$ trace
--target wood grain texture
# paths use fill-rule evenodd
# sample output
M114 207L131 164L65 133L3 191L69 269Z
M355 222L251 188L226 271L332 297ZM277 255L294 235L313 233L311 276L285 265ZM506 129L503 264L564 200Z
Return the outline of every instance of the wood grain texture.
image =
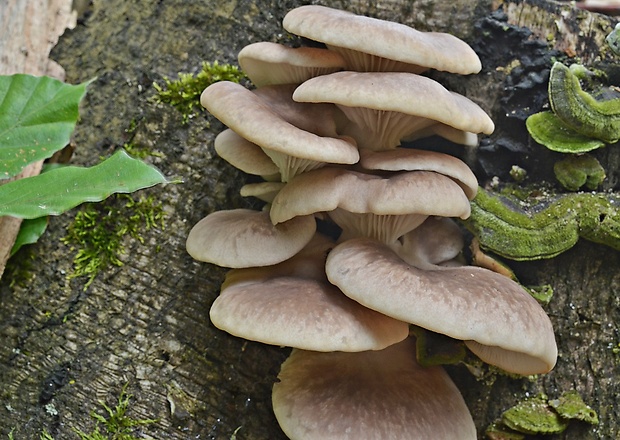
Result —
M81 122L75 132L76 163L89 164L128 141L162 154L148 159L170 176L183 178L184 183L144 191L162 201L168 215L165 228L143 232L144 244L127 239L127 253L121 256L125 266L107 269L84 291L85 279L71 279L73 250L60 242L74 214L53 218L48 232L32 251L34 264L27 282L12 284L5 278L0 285L0 400L0 436L6 437L13 427L15 439L37 439L44 428L57 439L76 438L73 428L89 431L95 426L89 412L100 411L99 399L112 405L126 382L133 397L128 413L134 418L157 418L157 423L140 429L146 439L229 439L237 428L236 439L285 439L271 412L270 390L288 350L236 339L214 328L208 318L209 307L217 295L225 270L191 260L183 246L190 227L213 210L254 206L237 194L247 178L215 156L212 139L224 127L203 113L184 125L176 109L152 103L153 81L200 69L201 61L235 62L236 53L247 43L262 41L295 42L279 26L286 11L303 3L297 0L127 1L97 1L85 23L66 33L51 55L66 69L68 82L77 83L97 76L82 105ZM492 375L476 378L463 365L449 369L473 413L479 433L506 409L530 394L545 392L551 397L575 388L603 419L599 427L574 422L566 433L548 439L593 439L618 438L620 417L616 396L620 393L618 357L611 349L620 342L619 253L585 242L553 260L514 264L518 276L527 284L552 283L557 294L547 309L555 326L561 357L554 372L534 379ZM531 182L549 178L549 157L530 142L522 120L513 116L538 111L545 101L544 66L528 62L526 57L549 56L547 44L532 46L535 37L514 25L529 26L525 20L510 22L512 14L492 15L490 2L473 0L456 2L389 0L381 3L355 0L322 3L418 26L453 32L466 38L480 52L485 70L475 77L441 77L452 88L471 97L494 116L498 132L468 158L482 179L506 172L516 163L528 167ZM591 52L608 26L592 26ZM610 146L601 158L606 167L619 162ZM497 6L506 11L525 3L515 0ZM555 6L536 0L545 15ZM595 19L613 26L612 20L597 15ZM31 261L24 252L16 262Z

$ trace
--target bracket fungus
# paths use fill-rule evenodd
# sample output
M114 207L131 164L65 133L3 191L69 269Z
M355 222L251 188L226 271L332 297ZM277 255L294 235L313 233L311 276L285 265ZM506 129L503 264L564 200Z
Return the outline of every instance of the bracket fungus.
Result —
M291 49L269 43L252 44L238 55L257 88L251 91L230 82L215 83L204 90L200 102L228 128L216 141L218 154L234 166L267 180L242 187L241 195L258 197L267 203L263 211L233 210L210 214L191 230L187 243L188 253L200 260L231 268L209 314L214 325L234 335L265 343L294 347L273 388L273 409L284 432L292 439L476 439L476 428L459 392L441 367L422 367L415 359L415 344L409 336L410 323L460 339L480 358L510 371L528 374L551 370L557 355L551 322L539 304L516 283L496 273L464 264L462 232L450 218L467 218L478 189L477 180L464 161L438 152L398 148L401 141L435 134L466 145L476 145L478 134L491 134L495 124L479 105L419 73L431 68L464 75L480 71L480 59L468 45L452 35L414 30L410 27L319 6L303 6L287 13L283 24L288 31L326 44L327 49ZM303 76L281 76L281 65L306 63L328 64L339 73L302 68ZM315 232L319 222L338 232L329 240Z

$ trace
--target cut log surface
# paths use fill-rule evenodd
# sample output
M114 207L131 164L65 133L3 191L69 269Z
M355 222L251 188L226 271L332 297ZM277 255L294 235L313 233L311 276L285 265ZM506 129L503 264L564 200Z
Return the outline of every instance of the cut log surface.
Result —
M136 437L163 439L285 439L271 411L271 389L288 349L245 341L220 331L209 322L208 309L218 294L225 270L192 260L185 250L185 240L191 227L211 211L255 206L237 194L247 177L215 156L212 139L224 126L203 112L184 123L177 109L153 103L153 82L163 83L163 77L176 78L178 72L197 72L204 61L236 64L236 55L243 46L256 41L298 42L280 28L285 12L306 2L298 0L145 0L138 2L95 0L88 5L75 28L64 33L51 56L66 71L66 81L73 84L94 78L81 107L81 120L74 135L75 163L89 165L126 142L160 154L146 158L170 177L183 179L183 183L142 191L162 202L166 213L165 227L142 231L143 243L127 238L123 266L107 268L87 288L85 278L70 278L75 250L61 242L76 212L53 218L42 240L10 261L0 287L0 438L37 439L46 431L55 439L77 439L76 430L92 432L96 424L90 413L106 414L99 402L114 406L124 385L131 397L127 415L134 419L157 419L135 430ZM494 4L487 0L424 1L390 0L379 2L333 0L319 3L427 29L451 32L467 40L482 57L483 72L469 77L432 73L454 91L465 94L491 114L498 130L476 151L464 155L483 182L496 175L507 180L511 164L527 168L530 183L553 180L552 163L556 160L528 138L524 123L526 115L541 110L546 101L546 71L555 57L583 53L592 64L606 61L610 51L596 50L615 23L609 18L541 0L511 0ZM596 439L620 438L620 381L620 362L615 350L620 342L620 253L600 245L584 242L554 259L510 264L525 285L552 284L556 294L546 309L554 323L560 355L556 368L549 374L531 378L515 378L459 365L449 368L473 415L481 439L488 425L526 396L544 393L551 398L576 389L601 418L599 427L573 421L565 432L545 439ZM0 64L5 64L6 29L25 29L33 13L23 5L37 5L39 1L0 0ZM617 192L618 147L610 145L597 157L610 173L604 189ZM23 31L30 41L41 37L33 30ZM40 2L44 9L56 2Z

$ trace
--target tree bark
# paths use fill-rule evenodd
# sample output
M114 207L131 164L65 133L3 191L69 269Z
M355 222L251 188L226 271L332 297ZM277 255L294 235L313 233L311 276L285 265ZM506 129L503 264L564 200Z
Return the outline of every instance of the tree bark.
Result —
M31 265L29 281L21 282L5 275L0 288L0 381L3 385L0 410L0 437L12 431L15 439L37 439L44 429L57 439L77 438L74 428L87 432L95 427L90 412L100 411L99 400L112 406L124 383L132 397L129 415L137 419L157 419L156 423L141 427L144 438L171 439L203 438L228 439L236 432L236 439L285 439L271 411L270 390L288 350L238 339L213 328L207 313L218 292L225 270L191 260L183 245L191 226L214 210L254 206L237 194L247 178L214 155L213 138L224 127L204 112L184 123L176 109L153 103L153 83L181 72L198 72L202 61L234 62L239 49L255 41L292 41L280 26L284 13L303 2L296 0L126 1L98 1L80 18L78 27L64 35L52 55L66 70L67 82L76 83L96 77L83 103L80 122L74 136L76 164L92 165L101 156L129 142L161 154L149 159L169 176L181 178L183 183L144 191L162 201L167 213L165 229L144 230L144 244L128 238L122 267L109 268L84 289L86 279L70 279L73 251L60 241L75 213L52 218L48 232L29 252L21 252L12 267ZM546 101L546 78L552 57L577 54L592 65L608 62L611 56L601 49L604 36L614 27L610 18L539 0L528 2L513 0L491 5L488 1L462 0L456 2L388 0L376 5L374 1L321 2L359 13L406 23L423 30L449 31L467 40L480 53L484 67L480 75L463 78L437 74L449 87L474 99L493 116L498 129L478 150L463 154L483 182L495 176L507 181L511 164L527 169L529 184L552 181L551 164L557 158L530 140L523 123L526 116L540 110ZM612 349L619 344L620 253L603 246L581 241L576 247L553 259L521 263L508 262L525 285L552 284L556 294L547 309L555 326L560 353L559 363L552 373L534 378L515 378L499 375L476 379L464 365L449 368L470 407L482 439L485 428L506 409L530 395L543 392L553 398L574 388L598 413L602 423L596 427L574 421L565 433L547 438L599 439L620 437L618 357ZM617 146L610 146L596 155L610 172L605 189L617 191Z

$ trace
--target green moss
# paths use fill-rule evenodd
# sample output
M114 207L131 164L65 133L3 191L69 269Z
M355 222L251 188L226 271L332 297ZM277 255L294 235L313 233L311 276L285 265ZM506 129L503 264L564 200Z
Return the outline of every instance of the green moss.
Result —
M169 104L178 109L183 115L184 123L193 116L196 108L201 108L200 103L200 96L204 89L215 82L222 81L231 81L237 83L246 76L241 72L237 66L226 64L219 64L217 61L213 63L203 62L201 71L196 74L186 73L179 73L179 78L173 81L165 77L163 87L156 83L153 84L158 93L155 97L155 101Z
M472 215L463 223L478 239L482 248L512 260L533 260L553 257L571 248L580 237L620 250L620 198L612 194L604 193L587 193L567 194L559 196L552 195L524 200L511 197L505 197L480 188L477 196L472 202Z
M144 242L140 232L158 226L163 228L164 214L161 203L155 201L154 197L141 197L137 200L127 194L119 194L107 199L103 203L85 205L77 214L73 222L69 227L67 235L62 239L63 243L70 245L72 250L78 251L73 259L74 271L68 278L87 276L86 289L100 272L111 265L122 266L123 264L119 257L125 252L125 239L129 237Z
M133 431L137 427L155 423L158 420L152 419L133 419L127 415L132 395L126 393L126 387L124 385L116 405L113 409L103 402L99 402L106 413L104 416L93 411L91 415L96 422L96 428L88 434L78 429L73 430L79 435L81 440L136 440L143 437L137 437L133 435Z

